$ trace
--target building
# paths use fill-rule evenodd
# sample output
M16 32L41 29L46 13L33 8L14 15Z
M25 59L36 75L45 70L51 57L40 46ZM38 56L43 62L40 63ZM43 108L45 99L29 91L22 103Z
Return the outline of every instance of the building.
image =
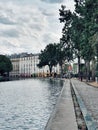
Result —
M30 54L24 53L26 54L21 54L20 57L20 61L19 68L20 72L19 70L20 76L26 77L30 77L34 75L37 75L39 72L39 67L38 69L37 65L39 62L39 58L38 60L39 55L37 54Z
M15 77L19 77L20 76L19 69L20 58L19 55L15 54L10 56L9 57L12 63L13 69L14 70L10 72L10 76Z
M11 59L12 64L13 68L13 71L10 72L10 75L13 77L19 77L20 73L19 75L19 58L13 58L15 59Z
M31 77L36 75L39 76L47 76L48 73L49 75L49 69L48 65L45 66L41 68L38 68L37 65L39 62L39 54L34 54L30 53L32 54L24 53L20 53L22 54L14 54L9 57L12 63L13 67L13 69L11 73L10 71L10 76L15 77ZM60 72L60 66L58 65L55 67L53 67L53 73L57 73L58 75Z

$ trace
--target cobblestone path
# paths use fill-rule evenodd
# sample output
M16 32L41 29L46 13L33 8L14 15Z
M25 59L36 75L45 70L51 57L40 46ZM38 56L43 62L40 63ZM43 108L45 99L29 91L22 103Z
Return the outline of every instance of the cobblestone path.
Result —
M89 113L93 118L95 123L96 123L97 127L97 130L98 130L98 88L96 88L86 84L86 83L79 81L80 80L71 79L71 80L75 86L79 94L83 100L84 103Z

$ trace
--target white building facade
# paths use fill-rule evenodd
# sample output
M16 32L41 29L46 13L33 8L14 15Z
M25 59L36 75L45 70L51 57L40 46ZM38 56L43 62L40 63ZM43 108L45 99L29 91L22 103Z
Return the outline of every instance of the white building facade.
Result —
M37 54L28 54L23 56L22 54L20 57L20 61L19 70L20 76L30 77L34 74L38 74L39 72L39 67L38 69L37 65L39 62L39 58L38 60L39 55Z
M19 66L20 60L17 56L17 58L11 58L12 65L13 67L13 71L10 72L10 75L13 77L18 77L20 75L19 70Z
M13 69L11 73L10 71L10 76L15 77L31 77L35 75L38 76L44 76L48 74L49 74L49 67L46 65L45 67L39 68L37 66L39 62L39 54L34 54L30 53L32 54L24 53L22 53L18 55L13 55L10 57L11 63L12 61ZM58 65L55 67L53 67L53 71L51 72L59 74L60 70L60 66Z

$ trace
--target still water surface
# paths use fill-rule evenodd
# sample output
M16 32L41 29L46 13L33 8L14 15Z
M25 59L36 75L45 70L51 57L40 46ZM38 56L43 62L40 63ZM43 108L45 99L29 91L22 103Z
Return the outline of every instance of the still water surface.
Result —
M0 82L0 130L44 130L44 128L47 122L56 102L63 85L63 81L57 80L39 79L29 79L27 80L12 81L6 82Z

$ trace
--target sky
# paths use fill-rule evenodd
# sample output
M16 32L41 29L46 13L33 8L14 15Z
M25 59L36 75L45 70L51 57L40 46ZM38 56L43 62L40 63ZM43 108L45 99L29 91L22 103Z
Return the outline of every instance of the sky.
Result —
M74 10L74 4L73 0L0 0L0 54L5 54L10 55L10 54L26 52L29 53L38 53L45 48L48 44L53 43L58 43L60 38L61 38L62 34L63 23L61 24L59 20L59 10L61 7L61 5L66 5L67 8L73 10Z

